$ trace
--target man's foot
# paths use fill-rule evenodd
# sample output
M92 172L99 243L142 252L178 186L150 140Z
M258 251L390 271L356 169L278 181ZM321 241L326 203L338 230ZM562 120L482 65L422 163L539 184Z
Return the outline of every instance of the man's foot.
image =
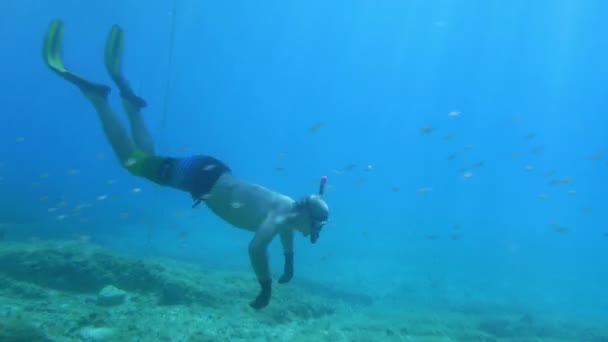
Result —
M124 48L124 32L118 25L114 25L109 33L106 44L105 55L105 62L106 68L110 76L119 88L122 99L138 109L140 109L146 106L146 102L142 98L135 95L130 86L127 80L123 77L121 69L122 65L122 59Z
M261 290L257 297L251 303L250 301L250 306L255 309L261 309L267 306L269 303L271 296L271 288L272 280L269 280L265 281L260 281Z
M54 72L64 79L74 84L88 96L99 97L106 99L110 91L109 87L102 84L91 82L67 70L64 65L62 58L63 22L59 20L53 20L50 25L44 40L43 51L43 56L45 64Z

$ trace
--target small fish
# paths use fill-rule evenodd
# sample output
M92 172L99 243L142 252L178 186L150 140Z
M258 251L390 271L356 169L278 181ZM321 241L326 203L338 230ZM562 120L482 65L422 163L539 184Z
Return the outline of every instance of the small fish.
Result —
M287 157L288 155L288 153L286 152L279 152L277 156L278 159L283 159Z
M558 185L569 184L575 181L573 177L561 177L563 178L555 179L551 180L550 184L554 185Z
M356 168L356 164L349 164L342 169L345 171L351 171Z
M544 151L544 147L540 146L536 147L531 150L531 153L535 155L539 155L543 153Z
M185 231L178 233L176 237L179 240L183 240L181 241L185 240L189 237L189 233Z
M575 190L570 190L566 193L570 196L575 196L577 195L577 191Z
M453 225L452 229L456 231L460 230L461 228L462 227L458 224L454 224L456 225Z
M137 162L138 161L134 158L129 158L125 163L125 165L126 167L130 167L136 164Z
M338 176L342 175L342 171L338 170L333 170L334 174L337 176Z
M243 205L242 203L238 202L232 202L231 204L232 208L237 209L241 208Z
M57 220L63 220L67 218L67 215L61 214L63 215L58 215L57 218Z
M540 194L536 197L541 200L545 200L549 199L549 196L546 194Z
M21 143L22 143L26 140L25 139L24 137L17 137L16 140L16 142Z
M511 119L511 123L515 125L519 125L523 120L522 121L521 117L517 116L513 116Z
M133 189L132 192L134 193L138 193L142 191L141 188L137 188L137 187Z
M84 234L80 234L76 236L76 238L77 240L83 243L87 243L90 242L92 236Z
M536 138L536 133L531 132L531 134L530 132L527 136L526 134L526 139L528 140L532 140Z
M370 172L374 170L374 169L373 165L369 164L371 165L367 165L365 169L366 171Z
M421 133L424 135L428 135L432 133L435 129L433 127L429 126L425 127L424 126L421 130Z
M68 171L67 169L67 174L72 176L77 175L81 172L77 169L69 169Z
M452 111L448 113L448 117L453 119L456 118L460 117L461 113L460 111Z
M101 201L106 200L108 196L106 195L101 195L97 197L97 200Z
M105 159L105 155L102 153L97 153L96 155L96 159L99 160L103 160Z
M545 177L550 177L556 174L556 171L554 170L547 170L544 174Z
M451 154L450 155L449 154L447 158L448 160L452 160L456 159L457 155L456 157L456 154Z
M455 137L455 135L451 133L447 135L442 138L446 141L452 141Z
M277 167L276 166L275 171L280 172L282 172L286 169L283 167Z
M469 151L473 150L474 148L475 150L475 146L473 145L468 144L470 145L465 145L464 148L464 150Z
M49 197L46 195L42 195L44 196L40 196L39 200L41 201L45 201L48 200Z
M356 180L355 183L357 185L362 185L366 183L367 181L367 179L361 178L360 178Z
M471 166L474 168L479 168L484 166L485 164L485 162L484 161L480 161L475 163Z
M569 230L568 228L559 226L560 227L554 227L554 231L558 233L563 234L567 233Z
M124 220L128 219L130 215L129 214L129 213L122 212L124 213L120 213L120 218Z
M322 122L320 122L313 125L308 128L308 132L311 134L316 134L324 125L324 123Z
M426 194L431 192L432 190L432 188L430 187L424 187L419 189L416 191L420 194Z
M530 172L534 171L534 167L530 165L526 165L524 168L524 169L526 172Z
M598 161L602 159L603 158L603 154L601 152L597 152L595 153L590 156L590 159L594 161Z
M57 211L57 208L51 207L52 208L48 208L47 211L47 212L52 213Z
M39 177L41 179L46 179L50 176L48 174L44 173L42 174L40 174Z
M92 205L94 204L89 203L82 203L78 205L73 209L77 211L87 208L94 206Z
M464 178L467 179L471 178L473 175L473 173L471 172L465 172L463 175Z
M461 236L457 234L454 234L450 236L450 238L452 241L456 241L461 239Z
M211 194L206 194L200 197L200 199L204 201L209 200L207 199L211 198Z
M401 190L400 187L396 186L395 186L390 189L394 192L399 192Z
M561 225L559 221L551 221L549 224L549 226L553 228L558 227L562 226Z
M210 171L216 168L218 166L215 164L211 164L207 165L203 167L203 171Z
M554 221L549 224L549 225L553 231L557 232L558 233L564 233L568 232L568 228L564 226L559 222L558 221Z
M521 157L521 153L517 152L513 152L512 155L513 158L517 158Z
M603 234L603 237L608 238L608 232L607 232Z
M111 180L107 180L106 183L108 185L112 185L117 183L117 182L116 180L110 179Z
M581 208L581 212L584 214L591 214L593 211L594 210L590 207L583 207L585 208Z

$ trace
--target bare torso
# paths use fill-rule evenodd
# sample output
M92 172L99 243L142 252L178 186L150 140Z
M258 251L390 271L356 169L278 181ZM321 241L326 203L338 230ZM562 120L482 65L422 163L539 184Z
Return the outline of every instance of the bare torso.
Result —
M212 211L227 222L237 227L251 231L257 231L264 221L271 215L279 218L283 215L287 215L291 210L294 203L294 199L273 191L259 185L241 181L229 173L224 173L217 181L206 198L205 202ZM276 229L282 228L280 222L276 222Z

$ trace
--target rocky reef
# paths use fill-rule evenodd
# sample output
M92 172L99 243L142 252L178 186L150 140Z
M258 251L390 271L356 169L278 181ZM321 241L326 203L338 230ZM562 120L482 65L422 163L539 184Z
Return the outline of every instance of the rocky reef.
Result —
M36 341L125 341L134 342L157 341L195 342L226 341L462 341L504 342L509 341L573 341L604 342L608 340L605 322L593 323L568 320L550 320L515 310L501 313L489 306L476 307L469 305L460 309L416 306L396 298L383 302L363 293L350 293L341 289L303 281L275 287L271 304L262 311L252 310L246 303L256 295L258 289L252 273L208 269L196 264L122 254L87 243L62 241L50 242L37 241L29 243L2 242L0 249L0 342Z
M30 334L63 341L123 340L127 341L165 341L183 340L187 337L194 341L209 339L215 340L234 339L249 339L253 336L265 336L268 332L260 328L260 324L266 326L289 325L332 316L344 303L316 295L302 295L303 290L293 286L276 286L272 305L259 313L249 309L247 302L257 294L257 284L250 273L211 271L196 265L168 260L137 257L117 253L94 245L78 242L48 242L38 241L34 243L7 243L0 245L0 281L4 284L0 289L0 316L12 318L9 323L16 327L18 321L36 329L1 329L16 336ZM20 336L13 339L6 337L0 341L21 341Z

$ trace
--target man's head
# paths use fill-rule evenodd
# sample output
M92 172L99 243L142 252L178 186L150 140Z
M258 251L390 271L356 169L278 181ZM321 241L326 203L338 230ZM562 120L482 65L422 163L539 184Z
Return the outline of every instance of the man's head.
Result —
M321 230L326 223L329 217L329 209L327 204L320 195L309 195L297 201L295 207L298 214L302 219L304 223L303 231L306 235L310 234L310 239L312 243L316 242L319 236Z

